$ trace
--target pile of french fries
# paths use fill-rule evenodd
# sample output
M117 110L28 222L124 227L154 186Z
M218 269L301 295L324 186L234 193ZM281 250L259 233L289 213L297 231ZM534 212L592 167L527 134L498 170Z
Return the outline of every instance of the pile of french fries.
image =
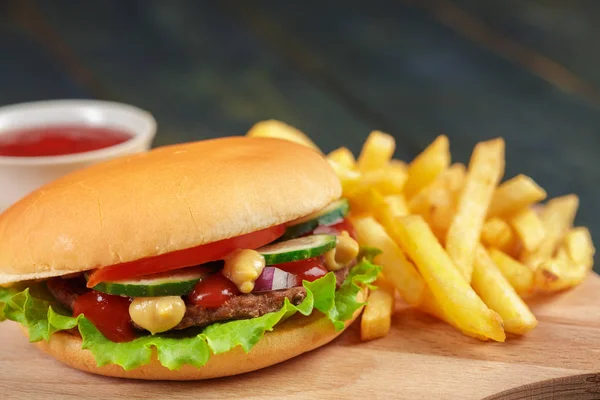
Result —
M382 251L374 260L383 270L370 294L361 319L361 336L364 341L386 336L389 331L397 292L403 301L448 323L466 335L482 340L505 341L506 333L524 335L539 323L523 299L540 292L554 292L570 288L582 282L593 266L594 248L589 230L584 227L572 227L579 203L578 197L572 194L552 199L543 204L547 193L528 176L519 175L504 181L505 145L501 138L477 143L467 166L451 162L448 137L441 135L410 163L394 159L395 139L389 135L375 130L368 137L357 160L349 149L341 147L326 156L342 183L344 197L349 199L351 206L350 217L362 246L376 247ZM291 140L319 150L305 134L279 121L270 120L258 123L248 132L248 136L268 136Z

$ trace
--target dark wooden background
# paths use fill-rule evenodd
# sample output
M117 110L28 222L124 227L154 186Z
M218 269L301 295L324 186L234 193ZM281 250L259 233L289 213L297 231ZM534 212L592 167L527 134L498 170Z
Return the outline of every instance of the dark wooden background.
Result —
M89 0L0 0L0 104L55 98L97 98L129 102L151 111L160 123L156 145L243 133L256 121L269 118L281 119L307 132L326 152L344 143L356 152L371 129L382 129L398 139L397 156L410 159L442 131L449 135L456 160L466 161L476 141L501 135L507 139L507 176L523 171L536 179L553 196L575 191L582 197L578 223L592 226L594 237L600 236L600 215L595 208L600 199L600 171L597 160L600 149L600 2L593 0L486 0L419 0L319 1Z

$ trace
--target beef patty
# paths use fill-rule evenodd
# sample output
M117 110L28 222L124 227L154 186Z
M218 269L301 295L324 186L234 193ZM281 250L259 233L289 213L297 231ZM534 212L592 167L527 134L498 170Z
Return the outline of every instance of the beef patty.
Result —
M303 286L286 289L253 294L242 294L233 297L217 308L207 308L186 303L186 312L181 322L173 330L179 330L195 326L200 327L206 326L216 322L231 320L246 319L258 317L268 313L278 311L283 305L286 298L294 305L300 304L306 296L306 290ZM72 310L75 302L79 296L90 290L86 288L83 277L64 279L59 277L47 280L47 287L54 297L64 306ZM337 289L341 285L348 275L350 266L335 272ZM135 326L142 331L142 328Z

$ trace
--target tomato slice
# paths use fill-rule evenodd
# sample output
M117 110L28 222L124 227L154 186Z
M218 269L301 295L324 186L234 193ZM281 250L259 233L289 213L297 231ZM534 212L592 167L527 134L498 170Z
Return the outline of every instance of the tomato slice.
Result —
M298 261L279 264L273 265L276 267L284 271L297 275L301 280L305 280L311 282L326 275L329 271L324 267L324 259L322 256Z
M117 281L202 264L208 262L222 259L232 251L240 248L247 249L255 249L272 242L282 236L286 227L283 224L236 237L169 253L105 267L96 270L89 275L87 287L91 288L100 282L109 281Z

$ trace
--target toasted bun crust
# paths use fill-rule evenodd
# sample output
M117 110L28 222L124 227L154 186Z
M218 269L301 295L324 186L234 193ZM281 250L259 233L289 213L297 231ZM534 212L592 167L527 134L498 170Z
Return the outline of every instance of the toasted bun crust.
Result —
M293 220L321 209L341 195L340 184L329 164L316 151L288 141L266 138L231 137L160 148L149 152L113 160L72 173L30 194L0 215L0 284L65 275L167 253L245 234Z
M329 343L344 331L336 332L331 322L322 314L316 312L307 317L293 317L277 326L272 332L268 332L247 354L239 347L229 352L211 356L208 363L202 368L197 368L187 365L178 370L171 371L161 365L154 354L152 362L139 368L127 371L116 365L96 366L96 362L90 350L81 350L82 339L78 335L61 332L53 334L49 342L42 341L34 343L37 347L70 367L96 374L115 377L151 380L198 380L235 375L261 369L279 363ZM362 308L356 311L352 319L346 322L345 330L360 314ZM356 295L359 301L366 300L366 290ZM26 329L22 327L23 332L27 335Z

